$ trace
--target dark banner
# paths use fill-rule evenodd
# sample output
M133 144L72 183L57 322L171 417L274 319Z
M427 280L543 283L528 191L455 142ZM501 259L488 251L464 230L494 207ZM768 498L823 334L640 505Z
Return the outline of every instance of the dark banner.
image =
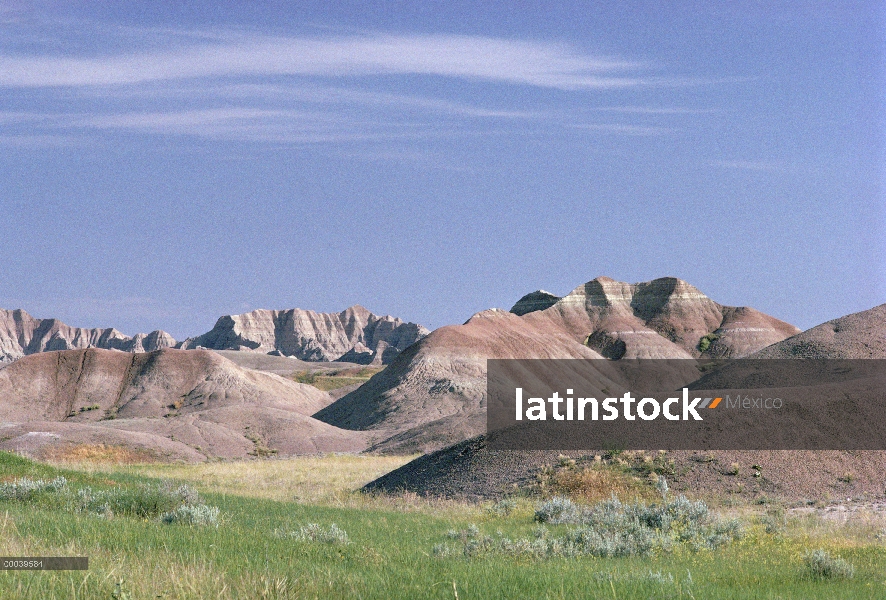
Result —
M558 450L651 449L688 450L886 450L886 360L748 359L710 361L682 360L627 359L623 360L488 360L487 442L489 449Z

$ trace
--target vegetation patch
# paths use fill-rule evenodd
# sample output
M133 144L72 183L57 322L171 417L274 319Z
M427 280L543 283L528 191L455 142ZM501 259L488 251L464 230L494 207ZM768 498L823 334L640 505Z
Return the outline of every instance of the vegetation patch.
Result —
M323 544L337 544L346 545L350 543L348 534L334 523L327 527L324 527L316 523L308 523L297 530L277 534L282 537L299 541L312 542Z
M0 452L0 483L16 484L15 499L0 500L0 536L6 556L89 556L89 571L6 572L0 580L0 597L5 598L196 598L394 598L511 598L801 598L815 600L886 598L886 530L884 516L875 512L851 523L828 519L824 511L800 515L791 508L773 515L779 534L766 533L765 510L780 510L774 502L729 507L740 518L744 537L710 550L704 535L697 538L698 553L690 541L633 554L599 542L587 530L608 531L587 521L588 512L602 512L599 501L585 502L566 497L545 523L534 518L551 498L515 497L485 504L417 498L414 494L378 497L356 492L364 483L408 458L331 455L267 461L239 461L227 463L125 465L85 463L63 469ZM200 516L213 514L201 509L166 509L155 517L137 518L120 514L108 519L97 509L113 495L159 489L173 495L183 485L198 487L200 494L184 493L191 506L212 505L219 507L217 526ZM626 519L632 513L668 515L668 490L637 480L649 499L620 498L621 509L608 511L617 532L638 525L659 537L664 534L642 518ZM91 488L90 510L69 510L57 503L65 486L72 493ZM843 560L852 567L853 576L840 575L830 562L811 558L819 548L831 560ZM557 462L557 470L577 470L589 466L567 459ZM631 479L626 467L613 463L600 469ZM700 530L727 517L710 514L698 523ZM685 513L699 516L699 505L690 499ZM642 551L643 532L630 543ZM689 528L677 518L670 531ZM162 525L165 513L177 514Z
M701 337L698 345L698 349L700 352L704 352L708 350L713 342L719 339L721 336L715 333L710 333L706 335Z
M652 497L650 487L633 473L624 459L598 456L591 460L560 460L558 464L541 468L536 474L535 480L526 489L532 495L545 497L562 496L585 502L594 502L603 500L614 494L623 498L635 498Z
M436 556L463 555L467 557L490 553L531 556L537 558L591 556L608 558L613 557L646 556L675 550L682 547L695 551L718 548L742 537L745 531L737 519L724 520L712 514L704 502L689 500L682 495L672 500L667 499L668 489L663 478L659 487L664 501L655 505L637 501L625 505L616 496L592 506L581 506L566 497L553 498L539 505L534 516L535 521L542 524L534 530L532 538L512 538L498 532L494 535L482 535L476 524L462 530L451 530L446 537L460 541L458 545L444 543L434 546L433 551ZM556 536L544 525L571 525Z
M171 511L162 514L160 518L162 522L169 524L180 524L192 526L204 526L208 525L218 527L219 508L202 504L184 504Z
M202 524L207 518L214 523L217 519L219 509L201 504L199 495L193 487L186 485L175 487L168 482L153 485L117 486L107 489L96 489L90 486L76 487L70 486L66 477L60 476L50 480L22 477L10 482L0 483L0 501L23 503L45 508L97 515L108 518L123 516L145 519L159 517L166 523L187 521L191 524Z
M323 391L329 391L353 385L362 384L369 380L372 376L381 371L384 367L364 367L360 368L335 369L320 371L302 371L292 374L292 379L297 382L314 386Z
M814 578L821 579L851 579L855 574L854 566L843 559L838 557L834 557L824 550L820 549L808 553L805 557L805 562L807 569L807 573Z

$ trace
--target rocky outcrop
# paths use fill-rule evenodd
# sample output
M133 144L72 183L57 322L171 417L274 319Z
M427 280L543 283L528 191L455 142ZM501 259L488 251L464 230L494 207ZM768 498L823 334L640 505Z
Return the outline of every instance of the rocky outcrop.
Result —
M248 313L221 317L212 330L196 338L190 338L179 344L179 348L190 349L199 347L217 350L240 350L278 354L311 361L332 361L337 360L367 364L388 364L402 351L429 333L425 327L390 316L377 316L361 306L355 305L339 313L318 313L314 311L298 309L282 310L256 310Z
M289 454L362 450L365 446L363 433L345 431L318 421L308 416L332 401L328 393L273 374L245 369L211 351L166 349L148 353L130 354L97 349L37 353L23 358L0 369L0 448L26 451L39 456L42 447L102 442L153 450L159 459L245 458L250 455Z
M701 357L734 358L742 357L800 332L796 327L748 307L730 307L718 304L693 286L677 278L662 278L638 284L628 284L605 277L599 277L577 288L546 310L527 314L526 320L552 321L561 328L576 333L587 331L585 343L610 359L629 358L696 358Z
M138 334L131 338L112 328L94 329L71 327L56 319L36 319L23 310L0 310L0 363L15 360L24 356L41 352L76 349L95 348L120 350L128 352L149 352L174 346L176 342L168 333L159 330L146 334Z
M374 445L373 450L387 452L428 452L479 434L485 430L486 386L486 360L497 358L675 358L690 359L704 356L741 357L799 332L799 328L749 308L726 307L715 302L687 283L675 278L664 278L634 285L600 277L582 285L560 299L546 292L535 292L523 297L510 313L496 308L473 315L464 325L441 327L411 347L365 384L314 415L328 423L347 429L381 431L388 437Z
M525 295L516 302L509 312L521 316L528 313L547 309L561 299L561 298L543 290L538 290Z

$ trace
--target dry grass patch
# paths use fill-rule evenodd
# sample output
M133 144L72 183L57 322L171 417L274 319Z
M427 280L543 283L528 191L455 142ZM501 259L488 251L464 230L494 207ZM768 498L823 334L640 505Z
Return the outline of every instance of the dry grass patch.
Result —
M102 444L77 444L75 445L64 445L44 448L41 454L41 459L53 463L92 463L125 465L156 462L157 458L150 452L146 450L138 450L126 447Z
M655 493L651 486L645 484L635 477L608 469L591 467L582 469L558 471L552 478L550 485L551 493L567 495L572 498L586 502L593 503L609 499L614 495L626 500L649 500L655 498Z
M587 503L594 503L609 499L614 495L624 500L654 501L658 496L651 484L658 476L654 472L642 473L631 469L625 461L605 460L598 456L591 460L577 460L562 456L558 464L542 468L536 475L536 480L529 488L530 494L548 497L555 496L564 496Z
M159 464L121 465L113 471L159 478L192 482L205 493L217 493L307 503L331 504L350 503L349 496L368 482L412 460L415 456L378 456L338 454L281 459L217 462L194 464ZM85 463L79 466L79 470L100 470Z

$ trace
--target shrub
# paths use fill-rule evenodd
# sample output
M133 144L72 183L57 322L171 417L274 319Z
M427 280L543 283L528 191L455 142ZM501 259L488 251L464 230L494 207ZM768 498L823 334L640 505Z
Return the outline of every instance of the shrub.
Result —
M25 477L13 482L0 484L0 500L36 503L45 506L76 512L90 513L109 518L116 516L129 516L143 518L161 517L164 522L180 522L192 524L216 524L219 510L202 504L196 490L188 485L181 485L174 489L169 482L153 485L146 485L135 487L117 487L106 490L97 490L87 486L75 490L70 488L65 477L57 477L50 481L39 479L35 480Z
M185 504L177 508L173 511L167 512L160 516L162 522L168 524L181 524L193 526L200 526L207 525L218 526L219 508L202 504Z
M516 501L510 498L506 498L498 501L486 509L493 514L499 516L508 516L516 509L517 505Z
M545 502L536 510L534 518L536 522L556 524L577 522L580 517L580 511L578 506L570 499L563 497L556 497Z
M299 528L299 530L284 534L284 537L288 537L296 540L314 542L328 544L350 544L348 534L333 522L327 529L316 523L310 523Z
M689 500L683 496L658 504L649 505L639 502L625 504L613 497L592 507L580 507L567 498L554 498L540 505L535 514L535 520L542 523L576 525L559 537L551 536L545 526L539 526L531 539L511 540L498 533L496 537L481 534L476 525L461 531L450 531L446 537L462 542L462 555L471 556L485 552L532 555L536 557L571 556L623 557L653 554L657 551L667 551L682 544L694 551L706 548L715 549L743 536L743 528L738 520L723 520L711 515L705 502ZM452 556L460 551L444 544L435 546L434 553L438 556Z
M714 333L710 333L700 338L698 345L698 349L700 352L704 352L709 349L709 348L714 341L718 340L720 336Z
M766 515L761 516L760 520L764 527L767 534L780 534L786 529L787 523L787 516L784 510L781 506L777 506L767 511Z
M824 550L818 549L806 555L805 560L808 574L815 578L822 579L847 579L854 577L854 566L843 559L838 557L833 557Z
M182 485L174 490L168 482L152 486L142 486L131 488L113 488L109 490L94 490L88 486L78 490L73 502L75 511L88 512L108 516L130 516L144 518L150 518L176 511L179 507L199 505L199 495L195 489L187 485Z
M80 511L112 515L123 515L144 518L155 517L181 507L196 504L199 500L198 493L188 486L182 486L174 490L170 489L168 485L161 484L153 486L142 486L131 488L115 488L108 490L96 490L86 487L78 491L76 509Z
M58 477L49 481L41 479L33 480L27 477L23 477L14 482L0 484L0 500L30 501L41 494L55 494L67 489L67 480L63 477Z

